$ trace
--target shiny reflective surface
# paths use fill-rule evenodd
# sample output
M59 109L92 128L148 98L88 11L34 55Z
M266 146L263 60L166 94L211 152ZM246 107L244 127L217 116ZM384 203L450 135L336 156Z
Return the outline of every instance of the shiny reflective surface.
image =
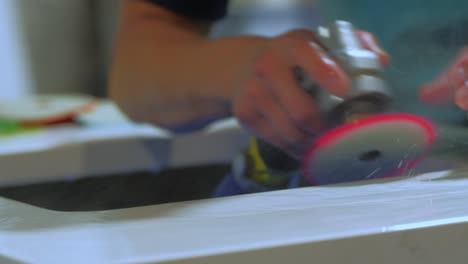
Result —
M278 254L291 257L296 256L295 263L309 263L309 256L320 257L322 263L335 263L351 257L356 260L380 260L379 263L394 263L399 260L408 263L437 263L450 254L453 263L467 257L465 247L468 210L466 206L468 199L468 178L449 179L451 175L461 172L443 172L423 175L415 178L392 181L377 181L364 185L347 185L339 187L307 188L258 194L110 211L66 213L50 211L4 199L0 200L0 240L2 244L0 252L16 260L29 262L33 260L40 263L60 262L75 263L134 263L140 261L159 263L177 260L181 263L219 263L221 258L225 264L255 259L272 263L284 263L282 258L277 258ZM419 248L415 253L407 244L413 244ZM449 247L441 246L448 243Z

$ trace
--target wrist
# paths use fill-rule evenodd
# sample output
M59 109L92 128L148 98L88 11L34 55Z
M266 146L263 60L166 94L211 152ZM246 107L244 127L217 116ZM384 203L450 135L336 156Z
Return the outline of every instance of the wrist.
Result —
M208 66L206 78L209 82L205 87L205 96L211 97L215 100L221 100L227 104L231 103L239 86L242 85L243 78L252 70L256 59L261 53L265 46L269 44L270 39L264 37L252 36L245 36L241 37L226 38L217 40L206 40L201 48L203 50L197 54L203 54L204 59L199 60L206 62L203 64Z

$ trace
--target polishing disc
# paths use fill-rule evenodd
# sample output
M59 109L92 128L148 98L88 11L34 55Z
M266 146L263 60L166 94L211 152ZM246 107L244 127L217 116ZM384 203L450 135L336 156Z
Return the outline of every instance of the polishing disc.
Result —
M365 118L336 128L319 137L315 143L306 153L302 162L302 168L304 176L311 184L322 185L349 182L402 175L409 169L415 166L428 151L435 140L436 136L435 126L427 120L417 116L405 114L385 114Z
M78 95L34 95L16 99L0 101L0 119L11 120L27 126L46 125L68 122L72 121L80 114L92 108L95 104L95 100L92 96Z

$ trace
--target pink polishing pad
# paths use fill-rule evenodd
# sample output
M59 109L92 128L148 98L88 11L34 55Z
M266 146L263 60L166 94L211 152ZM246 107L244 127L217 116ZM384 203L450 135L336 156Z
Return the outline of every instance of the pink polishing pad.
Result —
M434 125L427 120L417 116L406 114L386 114L367 118L335 128L319 138L311 148L307 151L302 163L303 174L310 183L317 185L323 185L402 175L406 171L416 165L428 151L436 139L437 133Z

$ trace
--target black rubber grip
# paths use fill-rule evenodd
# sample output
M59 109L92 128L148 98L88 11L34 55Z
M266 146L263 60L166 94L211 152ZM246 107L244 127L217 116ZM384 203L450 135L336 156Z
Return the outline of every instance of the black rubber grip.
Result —
M258 148L260 155L268 168L279 171L292 171L298 169L300 165L300 163L298 160L291 157L280 149L260 139L257 139Z

